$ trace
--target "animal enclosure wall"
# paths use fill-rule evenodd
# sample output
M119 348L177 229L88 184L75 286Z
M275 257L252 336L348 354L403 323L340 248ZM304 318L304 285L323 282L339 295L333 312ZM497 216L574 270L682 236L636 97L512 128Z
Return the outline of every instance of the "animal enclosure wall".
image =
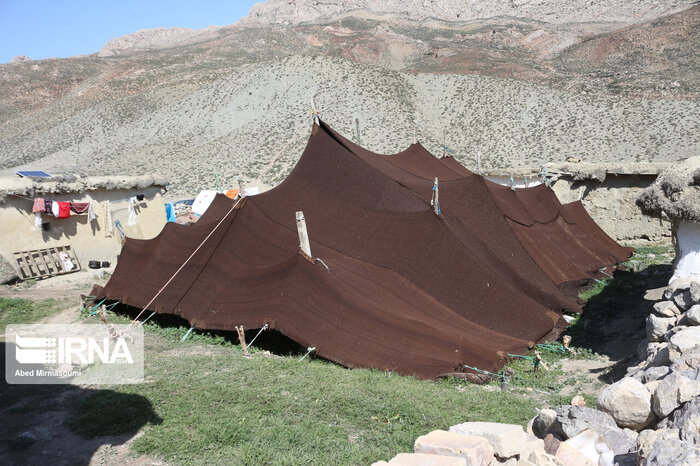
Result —
M91 202L97 218L90 223L86 214L78 215L71 213L70 217L58 218L42 214L42 223L46 224L46 228L35 226L35 217L32 211L32 201L25 197L6 196L0 204L0 253L9 263L14 264L12 256L13 252L47 248L48 247L70 245L83 267L87 267L89 261L94 260L115 262L121 250L121 236L112 222L128 215L129 198L143 193L144 198L134 206L137 222L129 227L122 219L123 230L128 237L140 239L149 239L155 237L162 229L166 220L161 188L157 186L135 189L95 190L78 193L37 194L37 196L57 201Z

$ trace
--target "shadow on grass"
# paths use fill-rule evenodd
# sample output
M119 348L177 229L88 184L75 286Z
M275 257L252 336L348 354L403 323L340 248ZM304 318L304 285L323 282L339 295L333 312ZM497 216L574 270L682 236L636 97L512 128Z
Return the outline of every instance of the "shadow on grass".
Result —
M0 464L30 465L37 464L88 464L98 448L105 444L120 445L125 443L147 424L159 424L163 421L155 412L149 400L141 395L120 393L107 389L92 389L66 384L57 385L9 384L3 379L0 385L0 415L3 421L0 426L0 437L6 441L0 443ZM2 341L0 347L3 375L6 369L6 352L15 353Z
M618 271L610 278L583 293L582 296L588 296L581 317L565 332L571 335L575 346L588 349L596 353L608 356L615 363L612 369L600 369L601 374L600 379L606 383L612 383L625 375L627 368L637 363L636 349L639 342L645 338L645 322L654 302L644 297L648 290L666 286L672 274L672 265L663 264L650 266L640 272L626 271Z
M258 329L245 329L245 337L247 344L253 343L255 350L268 351L274 354L284 356L299 356L305 354L307 349L298 343L276 330L270 328L262 332ZM185 318L172 314L156 314L147 321L146 330L175 339L183 339L191 325ZM211 330L197 330L188 336L189 341L213 344L234 345L240 345L237 331ZM131 320L137 316L141 310L127 305L119 304L111 310L123 317L127 317ZM150 316L151 312L147 311L140 316L139 320L144 321Z

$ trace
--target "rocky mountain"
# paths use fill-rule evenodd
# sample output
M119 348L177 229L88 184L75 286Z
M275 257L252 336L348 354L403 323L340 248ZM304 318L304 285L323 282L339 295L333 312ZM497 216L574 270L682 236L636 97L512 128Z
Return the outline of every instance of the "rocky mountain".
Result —
M438 0L434 2L362 1L272 1L254 6L247 19L231 26L205 29L149 30L114 39L96 55L0 65L0 171L10 172L18 167L91 174L144 174L158 172L173 178L172 197L187 196L215 183L215 172L230 187L240 178L254 180L302 124L306 125L261 181L272 184L282 181L302 152L311 122L311 98L329 124L375 151L390 153L403 150L415 137L439 155L445 139L453 155L470 167L480 151L484 167L531 166L572 156L589 161L672 161L697 154L700 146L698 95L700 6L686 8L690 2L614 1L568 1L499 2ZM469 19L448 19L458 3ZM616 7L608 15L601 13L607 4ZM557 13L545 22L547 10Z
M205 29L196 29L176 27L172 28L165 28L145 29L139 30L134 33L115 38L107 42L98 53L98 57L107 57L117 55L124 53L130 53L174 46L183 44L194 39L203 40L209 39L221 27L217 26L211 26Z
M247 21L265 24L273 23L286 24L319 23L330 22L348 15L353 15L359 12L394 16L412 20L422 21L432 19L454 22L463 22L481 19L505 17L526 19L553 24L578 23L607 23L630 24L642 22L681 11L697 3L692 0L663 1L655 0L471 0L424 0L418 1L386 0L269 0L254 5L251 9Z

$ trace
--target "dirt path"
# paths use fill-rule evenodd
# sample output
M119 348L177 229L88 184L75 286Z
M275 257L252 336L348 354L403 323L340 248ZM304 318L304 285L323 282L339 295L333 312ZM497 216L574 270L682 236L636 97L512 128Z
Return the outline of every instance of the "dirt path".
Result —
M132 442L142 434L142 430L118 436L108 435L88 439L76 434L68 427L67 422L72 416L75 403L100 387L61 385L9 385L2 383L0 394L0 439L0 464L27 465L50 464L54 466L73 465L162 465L167 464L157 458L133 454L130 449ZM33 300L56 299L64 307L59 313L45 319L40 323L67 324L79 321L79 287L61 288L66 282L59 281L29 288L0 286L0 296L21 298Z

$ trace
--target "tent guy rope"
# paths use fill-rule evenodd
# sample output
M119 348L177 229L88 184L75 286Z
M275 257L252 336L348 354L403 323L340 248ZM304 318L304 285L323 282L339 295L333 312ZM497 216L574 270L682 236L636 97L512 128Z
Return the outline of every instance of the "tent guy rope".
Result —
M221 225L236 208L242 199L238 199L217 224L177 270L160 289L155 295L142 309L129 325L127 330L138 321L138 319L145 311L165 289L187 264Z

